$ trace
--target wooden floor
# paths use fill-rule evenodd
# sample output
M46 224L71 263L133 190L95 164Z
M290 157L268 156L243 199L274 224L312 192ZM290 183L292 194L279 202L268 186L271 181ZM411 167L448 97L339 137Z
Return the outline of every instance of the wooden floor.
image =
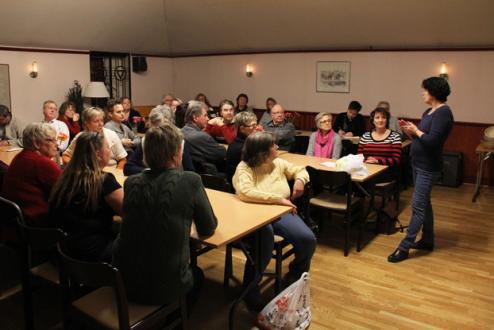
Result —
M409 329L426 328L465 329L494 328L494 216L494 189L484 188L476 204L470 203L474 186L466 185L459 188L435 187L433 191L433 204L436 222L436 250L431 253L413 251L409 259L399 264L389 264L386 259L398 244L404 234L398 232L392 235L374 235L370 229L366 236L366 244L362 252L357 253L354 245L348 257L343 257L341 231L334 226L327 226L321 235L311 266L311 308L314 317L310 329L363 329L390 328ZM206 274L206 280L200 299L191 314L190 329L227 329L228 308L239 291L239 285L232 281L229 290L222 287L224 250L213 250L199 258L199 264ZM41 290L35 302L39 307L36 314L38 329L58 328L55 321L59 318L57 300L51 292ZM20 297L16 294L0 302L0 329L17 329L22 327ZM255 317L241 304L236 317L236 329L252 329ZM404 225L408 223L411 211L409 204L412 188L402 194L402 209L400 218ZM234 252L234 273L239 279L243 271L243 258L240 253ZM272 296L272 282L264 281L265 296Z

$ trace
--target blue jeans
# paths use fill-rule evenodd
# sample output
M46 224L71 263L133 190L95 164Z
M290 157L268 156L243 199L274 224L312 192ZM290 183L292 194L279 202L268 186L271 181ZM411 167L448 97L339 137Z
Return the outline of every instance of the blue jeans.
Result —
M297 214L287 214L282 216L280 220L272 224L274 234L278 235L284 238L294 246L295 259L289 264L289 271L294 278L299 278L303 272L309 271L310 267L311 259L315 251L316 245L316 238L314 234L311 230Z
M399 247L401 250L408 251L414 242L421 228L423 233L422 238L427 244L434 244L434 220L431 199L431 193L433 185L439 177L440 173L428 171L413 167L414 189L412 200L412 216L408 227L406 236L400 243Z

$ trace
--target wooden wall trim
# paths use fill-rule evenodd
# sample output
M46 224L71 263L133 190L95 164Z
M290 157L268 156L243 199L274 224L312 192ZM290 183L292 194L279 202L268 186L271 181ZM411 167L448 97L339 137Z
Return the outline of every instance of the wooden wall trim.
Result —
M90 51L84 50L69 50L57 49L35 48L14 47L6 46L0 46L0 51L7 51L28 52L35 52L50 53L54 53L75 54L90 54Z

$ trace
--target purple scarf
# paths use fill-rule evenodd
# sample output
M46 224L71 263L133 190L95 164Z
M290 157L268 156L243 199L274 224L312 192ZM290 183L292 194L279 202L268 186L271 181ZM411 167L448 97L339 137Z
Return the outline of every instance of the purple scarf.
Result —
M314 152L314 156L319 157L328 158L332 158L333 145L334 131L330 129L330 132L324 136L321 134L320 130L317 130L315 144Z

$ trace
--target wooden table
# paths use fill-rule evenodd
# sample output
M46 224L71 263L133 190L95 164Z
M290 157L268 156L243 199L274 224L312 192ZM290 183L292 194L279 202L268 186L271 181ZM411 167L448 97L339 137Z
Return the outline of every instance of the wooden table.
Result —
M483 174L483 170L484 162L491 157L494 152L494 147L487 146L482 143L481 143L477 146L476 150L476 154L477 152L479 158L478 162L476 182L473 198L472 196L472 202L476 202L476 200L480 193L480 188L482 180Z
M332 171L336 171L336 168L331 168L327 166L321 165L321 163L326 162L336 162L336 160L311 156L290 153L286 153L280 154L279 152L279 157L288 161L296 165L303 166L310 166L320 170ZM383 165L371 164L364 164L368 168L369 174L366 176L360 176L352 175L352 181L357 182L364 182L376 176L386 170L387 166Z
M7 164L9 166L15 156L22 151L22 148L17 147L13 146L1 146L0 149L0 160Z

